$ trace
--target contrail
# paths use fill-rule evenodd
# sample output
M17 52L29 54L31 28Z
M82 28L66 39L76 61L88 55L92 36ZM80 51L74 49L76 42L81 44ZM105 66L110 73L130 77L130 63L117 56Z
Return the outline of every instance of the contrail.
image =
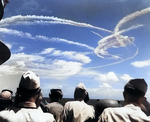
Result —
M0 22L1 27L4 27L9 25L20 24L45 24L43 23L48 24L65 24L75 26L82 27L91 28L103 31L110 33L112 33L112 31L102 28L91 25L90 24L77 22L70 20L63 19L55 17L43 16L29 15L25 16L17 15L18 16L14 16L7 18L6 18L1 21ZM50 20L48 21L41 21L42 20ZM36 21L36 20L40 20L40 21Z
M109 56L113 58L113 59L117 59L121 57L119 57L114 55L109 54L106 50L113 47L126 47L126 45L131 44L135 44L133 43L134 39L133 37L123 36L121 34L126 32L140 27L144 25L135 25L137 26L132 26L129 28L122 30L111 35L107 36L103 38L98 42L98 46L96 47L94 51L95 53L95 55L96 53L98 57L105 58L104 56ZM122 41L123 43L123 44L119 42Z
M104 37L99 34L93 31L90 31L93 33L97 35L102 38Z
M150 12L150 7L149 7L145 9L140 10L142 11L137 11L129 15L128 15L121 20L119 22L116 26L114 30L114 32L118 32L121 26L125 23L140 16L141 16Z
M136 18L145 14L149 13L150 11L150 7L148 7L148 8L140 10L141 11L137 11L128 15L119 21L119 22L116 26L114 30L114 33L119 32L120 29L123 24L127 23L127 22ZM119 43L123 46L127 46L126 45L123 41L121 38L121 40L117 39Z
M120 61L108 64L94 67L82 68L85 69L89 69L100 68L113 65L118 64L127 60L134 58L138 53L138 47L137 50L135 54L131 57L129 57L125 59L120 60Z
M140 25L132 26L129 28L119 31L121 26L131 20L148 13L150 12L150 7L145 9L144 9L140 11L137 11L129 15L128 15L121 20L119 22L116 26L114 30L114 33L113 34L103 38L98 42L98 46L99 47L95 48L95 52L97 55L98 56L102 58L106 58L103 56L109 56L109 55L115 58L114 55L110 55L106 50L109 48L114 47L112 46L121 47L126 47L127 44L133 44L135 46L133 42L135 38L131 37L119 35L123 33L142 26L144 25ZM134 55L134 56L124 59L114 63L109 64L96 67L88 67L91 68L99 68L112 65L117 64L130 59L134 58L138 53L138 48L136 52ZM118 58L120 58L119 56Z

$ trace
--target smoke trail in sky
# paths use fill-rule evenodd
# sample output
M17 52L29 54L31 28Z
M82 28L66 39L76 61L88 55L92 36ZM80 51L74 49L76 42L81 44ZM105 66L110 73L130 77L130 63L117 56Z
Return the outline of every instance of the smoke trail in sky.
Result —
M136 25L138 26L133 26L129 28L122 30L118 32L115 32L114 34L107 36L103 38L98 42L98 46L95 48L95 52L97 55L98 56L102 58L106 59L106 57L109 59L122 59L122 58L116 55L112 55L106 51L108 50L106 49L113 48L125 47L129 44L133 44L134 46L133 40L134 42L134 37L122 36L121 34L125 32L129 31L133 29L139 28L140 27L144 25Z
M108 36L103 38L98 42L98 46L95 48L95 52L97 55L98 56L102 58L115 59L122 59L122 58L116 55L113 55L107 52L109 51L106 51L110 48L115 48L113 47L117 48L116 47L118 48L121 47L125 47L129 44L133 44L134 46L133 40L134 42L134 37L130 37L121 35L123 33L129 31L133 29L140 28L138 27L144 26L138 24L134 26L132 26L126 29L120 31L120 27L124 24L130 21L131 20L148 13L150 12L150 7L145 9L144 9L140 11L135 12L129 15L128 15L121 20L116 26L114 30L114 33Z
M127 60L134 58L138 53L138 49L137 47L136 53L132 56L125 59L123 59L119 61L112 63L111 63L104 65L92 67L84 68L85 69L91 69L96 68L100 68L113 65L118 64Z
M55 17L43 16L30 15L24 16L19 15L17 16L13 16L9 18L6 18L1 21L0 22L1 27L4 27L10 25L16 25L20 24L27 25L33 24L31 25L38 24L65 24L74 26L83 27L97 29L102 31L106 31L107 32L112 33L112 31L102 28L91 25L90 24L77 22L70 20L63 19ZM36 20L40 20L41 21L36 21ZM44 20L48 20L49 21L44 21Z
M121 26L127 22L138 17L148 13L150 12L150 7L145 9L144 9L140 11L137 11L129 15L128 15L121 20L119 22L116 26L114 30L114 32L118 32Z

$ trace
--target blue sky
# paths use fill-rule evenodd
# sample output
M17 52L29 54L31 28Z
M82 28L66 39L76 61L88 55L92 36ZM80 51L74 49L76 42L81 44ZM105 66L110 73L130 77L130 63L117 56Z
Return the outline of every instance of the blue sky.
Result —
M41 86L44 97L48 97L49 90L52 88L61 88L65 97L73 98L74 89L80 82L84 83L91 98L96 99L101 99L106 98L123 100L122 94L125 83L132 78L144 78L149 85L150 83L150 50L149 52L150 38L150 0L94 0L82 0L78 1L74 0L70 1L71 0L34 0L30 1L22 0L20 1L16 0L10 1L10 3L6 6L3 20L0 21L0 39L7 44L11 51L11 58L1 66L0 76L1 82L0 89L9 88L15 92L22 74L25 71L30 70L39 75L41 79ZM148 100L150 101L150 91L149 88L146 95Z

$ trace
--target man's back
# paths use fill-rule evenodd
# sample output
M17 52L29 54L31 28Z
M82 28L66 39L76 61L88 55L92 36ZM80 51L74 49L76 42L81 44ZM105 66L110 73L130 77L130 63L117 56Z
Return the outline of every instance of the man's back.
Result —
M72 102L67 102L64 107L64 111L63 112L65 121L63 122L83 122L88 119L90 118L93 119L94 117L94 110L92 106L88 105L83 101L70 101Z
M129 104L123 107L115 108L106 108L102 114L101 115L98 122L150 122L150 118L140 109L141 108L133 105L133 104Z
M54 115L54 117L56 120L56 122L59 122L61 113L62 113L63 109L63 107L60 103L56 102L51 102L53 103L50 103L46 105L49 109L49 112Z
M0 122L53 122L55 121L53 115L48 113L44 113L40 110L31 108L13 108L13 109L8 111L4 111L0 112Z

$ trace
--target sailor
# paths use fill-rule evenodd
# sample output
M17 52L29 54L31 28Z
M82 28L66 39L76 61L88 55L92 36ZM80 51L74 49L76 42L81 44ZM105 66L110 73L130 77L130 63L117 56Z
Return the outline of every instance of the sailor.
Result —
M61 121L66 122L82 122L89 121L93 119L94 119L94 110L93 106L87 104L87 102L86 104L84 100L87 96L87 92L84 84L82 83L81 83L75 88L74 95L74 100L76 101L70 101L65 104L64 109L61 115Z
M39 109L36 109L39 107L41 100L41 95L40 80L39 76L34 73L31 71L26 71L22 76L20 81L19 86L17 89L16 95L15 97L14 106L8 111L1 111L0 114L0 122L36 122L55 122L55 120L52 114L48 113L43 113L43 111Z
M63 105L60 104L60 100L62 99L63 95L62 91L60 90L62 89L51 89L49 95L50 100L51 102L46 105L49 109L49 112L54 115L54 117L56 121L57 122L61 121L60 120L60 114L62 113L63 109Z
M3 89L0 94L0 111L9 109L12 105L13 103L13 99L12 94L13 96L13 91L12 91L8 89Z
M145 99L145 94L147 91L147 84L143 78L138 78L136 79L132 79L124 86L124 90L123 94L125 103L125 105L124 107L108 108L105 109L99 118L99 121L97 122L150 122L150 118L141 110L141 105L142 103Z

